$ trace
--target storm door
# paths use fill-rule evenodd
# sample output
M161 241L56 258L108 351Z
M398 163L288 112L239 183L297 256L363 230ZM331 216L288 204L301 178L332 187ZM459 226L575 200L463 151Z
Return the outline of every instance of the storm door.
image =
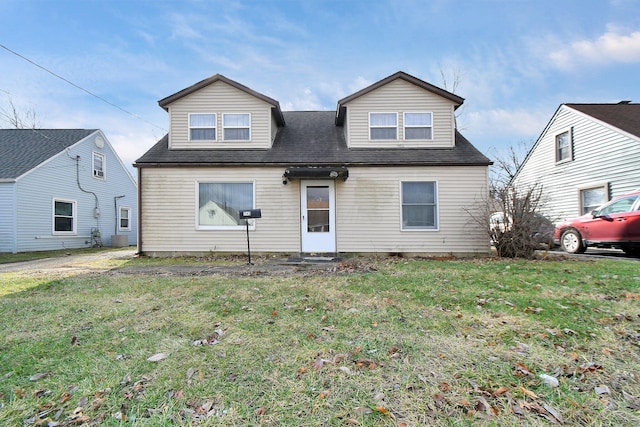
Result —
M336 251L335 218L335 182L332 180L302 180L301 185L301 251L307 253L331 253Z

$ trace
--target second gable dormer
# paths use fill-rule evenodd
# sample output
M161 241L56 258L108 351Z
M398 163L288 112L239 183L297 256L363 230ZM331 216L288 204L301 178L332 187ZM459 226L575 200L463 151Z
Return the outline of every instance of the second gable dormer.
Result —
M170 127L169 136L169 149L267 149L271 148L279 127L286 125L277 101L223 76L217 74L159 101L159 105L169 112Z
M455 118L454 111L463 103L464 99L405 73L398 72L339 101L337 109L336 125L344 127L345 138L349 148L452 148L455 144Z

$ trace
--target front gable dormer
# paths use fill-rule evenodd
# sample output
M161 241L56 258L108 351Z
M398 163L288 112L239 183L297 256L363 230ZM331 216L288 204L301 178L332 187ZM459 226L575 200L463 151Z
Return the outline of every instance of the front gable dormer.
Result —
M277 101L223 76L217 74L159 101L159 105L169 112L170 127L169 136L169 149L267 149L271 148L279 127L285 126L284 118Z
M344 127L345 138L349 148L452 148L455 144L455 118L454 111L463 103L464 99L403 72L398 72L339 101L337 109L336 125Z

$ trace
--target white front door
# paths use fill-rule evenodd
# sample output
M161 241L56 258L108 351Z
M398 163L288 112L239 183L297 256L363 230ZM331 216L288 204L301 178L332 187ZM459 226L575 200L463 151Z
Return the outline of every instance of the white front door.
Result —
M306 253L321 252L336 252L335 224L335 182L332 180L306 180L301 182L301 251Z

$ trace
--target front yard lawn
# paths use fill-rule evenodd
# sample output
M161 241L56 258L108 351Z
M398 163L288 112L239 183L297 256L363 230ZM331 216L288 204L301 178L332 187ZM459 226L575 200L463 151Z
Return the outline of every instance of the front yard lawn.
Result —
M350 260L290 274L259 275L230 273L189 277L115 271L103 274L51 277L0 272L0 425L89 425L328 426L571 425L640 425L640 264L623 261L404 260ZM150 265L145 259L135 259L121 266Z

